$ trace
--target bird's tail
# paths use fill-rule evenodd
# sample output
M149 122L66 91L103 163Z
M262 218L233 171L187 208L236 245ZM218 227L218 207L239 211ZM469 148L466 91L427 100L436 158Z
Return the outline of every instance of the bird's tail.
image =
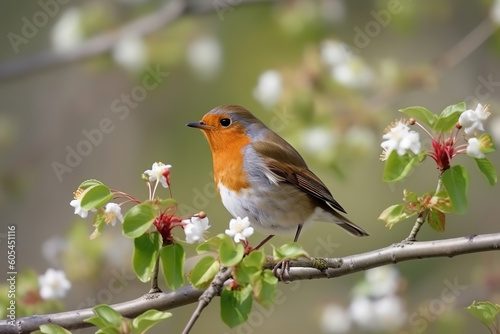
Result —
M332 210L328 212L331 213L335 218L335 223L337 224L351 234L358 237L366 236L370 236L369 235L366 231L337 212Z

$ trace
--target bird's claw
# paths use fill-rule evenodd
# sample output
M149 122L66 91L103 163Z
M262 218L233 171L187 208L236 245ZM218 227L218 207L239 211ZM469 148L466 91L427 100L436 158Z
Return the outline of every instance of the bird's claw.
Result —
M289 260L284 260L279 262L275 265L273 269L273 273L279 280L284 282L288 282L291 280L290 271L290 267ZM281 269L281 270L278 269L282 268Z

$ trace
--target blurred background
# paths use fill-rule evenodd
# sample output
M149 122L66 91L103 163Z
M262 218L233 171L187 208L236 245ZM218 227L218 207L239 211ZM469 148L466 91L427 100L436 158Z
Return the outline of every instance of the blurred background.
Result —
M7 226L16 225L19 315L91 307L101 303L112 304L136 298L148 291L150 285L138 282L131 267L132 241L123 237L119 226L107 227L101 236L91 242L92 214L85 220L75 215L69 203L80 182L94 178L143 200L149 195L140 175L157 160L171 165L171 189L182 215L207 211L213 236L225 230L230 219L214 189L210 150L201 132L184 126L199 119L213 107L227 103L242 104L297 148L313 170L327 185L352 219L372 235L359 240L328 224L318 223L302 232L300 243L313 256L336 257L364 252L399 242L409 234L415 220L403 221L390 230L377 218L387 206L401 202L404 188L422 193L436 189L437 173L433 159L426 159L403 183L389 184L382 182L381 141L386 126L403 115L397 110L418 104L438 113L449 105L464 101L471 110L479 103L490 105L491 114L486 129L500 146L500 32L500 1L325 1L167 0L124 0L86 1L40 0L0 2L0 120L0 250L7 254ZM452 259L425 259L330 280L304 281L278 285L276 305L267 311L257 305L246 324L231 330L220 321L218 299L205 310L191 333L305 333L469 333L474 330L486 333L487 329L463 309L477 299L500 303L500 263L497 252L462 256ZM465 215L448 215L445 233L437 233L425 224L417 238L421 241L497 232L500 188L490 186L471 159L464 155L452 160L467 167L470 173L469 210ZM63 298L41 304L37 279L49 268L62 270L72 285ZM174 316L154 328L152 333L180 332L196 306L191 305L172 310ZM272 239L275 246L291 241L292 235ZM430 138L422 131L421 142L429 148ZM498 167L500 160L496 152L488 157ZM264 236L255 234L249 241L256 245ZM0 303L6 302L3 286Z

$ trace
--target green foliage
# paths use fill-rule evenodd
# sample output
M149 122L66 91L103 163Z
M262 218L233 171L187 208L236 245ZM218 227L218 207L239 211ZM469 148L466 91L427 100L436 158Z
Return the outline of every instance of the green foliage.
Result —
M492 185L496 184L497 180L497 173L493 164L486 158L481 158L483 159L474 159L479 169L482 173L487 179L490 185Z
M471 305L466 308L469 313L479 320L486 326L491 330L492 327L497 329L497 317L500 312L500 305L489 302L478 302L474 301Z
M172 314L168 312L162 312L152 309L146 311L134 319L133 318L132 325L133 333L138 334L142 334L161 321L168 318L172 316Z
M270 307L274 303L276 287L278 280L274 275L273 271L265 268L261 273L255 281L254 284L254 288L253 292L256 299L259 303L265 307Z
M384 182L391 182L400 181L407 177L415 165L422 161L427 154L434 159L439 169L438 191L426 193L420 196L415 193L405 190L404 203L391 205L380 214L379 219L385 221L387 227L391 228L398 223L417 214L428 222L429 226L436 231L444 232L446 224L446 214L451 212L459 214L465 213L467 209L467 192L469 184L469 176L465 167L459 165L451 166L451 160L458 154L467 152L473 156L478 154L473 151L469 152L469 148L465 149L465 145L456 146L458 136L461 126L456 126L462 114L466 109L466 104L462 102L446 107L438 116L424 107L416 106L399 110L410 117L422 127L427 127L426 133L432 138L432 151L428 152L424 150L417 154L407 153L401 156L394 149L390 152L384 152L386 160L383 176ZM479 159L475 158L476 164L491 185L497 183L497 173L492 163L487 158ZM495 148L490 134L484 133L478 138L480 145L480 151L485 154L493 152ZM406 138L395 137L394 141L400 140L399 145ZM399 135L407 136L403 130ZM412 120L409 124L415 124Z
M400 157L397 151L393 150L389 155L386 161L385 167L383 173L383 180L386 182L395 182L400 181L406 177L410 173L414 166L421 162L425 159L427 151L423 150L417 155L411 154L406 154Z
M234 289L228 288L223 289L221 293L221 318L231 329L243 323L247 320L252 307L252 290L251 286Z
M114 197L113 195L108 187L104 185L100 184L101 185L92 185L85 189L81 196L81 205L82 209L87 210L97 208L105 204Z
M40 325L39 330L33 331L32 334L70 334L71 332L67 330L60 326L53 324L43 324L45 325Z
M403 109L399 111L404 113L408 116L414 119L419 122L428 126L431 128L433 128L437 121L438 117L427 109L423 107L419 106L412 106L414 107L410 107Z
M219 254L221 262L223 266L231 266L235 265L240 262L243 258L244 254L244 246L240 243L235 245L231 238L224 234L220 234L219 237L221 241L219 250L220 254Z
M400 222L417 214L417 210L409 210L406 203L392 205L384 210L380 215L378 219L386 222L386 227L392 228L396 224Z
M219 272L220 266L219 262L212 256L206 256L199 261L188 274L187 278L194 287L198 289L205 289L209 286L215 275Z
M154 269L158 255L161 243L161 238L159 232L154 232L150 233L146 233L140 236L134 240L133 267L134 271L139 279L143 282L146 282L150 280L153 274Z
M461 214L465 213L467 206L467 191L469 183L469 178L468 173L465 167L457 165L443 172L441 179L450 197L453 212Z
M299 257L309 257L309 255L298 243L294 242L290 242L281 246L281 247L277 248L273 246L273 256L275 261L292 260L296 259Z
M436 122L432 128L434 131L444 133L451 131L458 121L461 114L466 110L466 106L464 102L459 103L454 105L447 106L441 113L437 118Z
M159 322L170 317L172 313L162 312L152 309L146 311L131 321L130 319L124 317L107 305L99 305L93 308L93 312L97 316L86 319L84 321L92 324L100 329L97 333L114 334L128 333L137 334L143 334L153 326Z
M422 124L427 125L431 129L439 133L443 133L451 131L457 122L461 114L466 110L466 106L464 102L459 103L454 105L447 106L438 116L427 109L423 107L418 106L410 107L400 110L408 116L414 119Z
M165 246L161 250L160 255L163 271L164 276L167 284L171 289L175 290L181 287L184 283L184 272L185 252L181 244L177 243Z
M151 204L140 204L133 207L126 213L122 226L124 236L131 238L136 238L140 236L146 232L152 225L158 213L158 211L152 208Z

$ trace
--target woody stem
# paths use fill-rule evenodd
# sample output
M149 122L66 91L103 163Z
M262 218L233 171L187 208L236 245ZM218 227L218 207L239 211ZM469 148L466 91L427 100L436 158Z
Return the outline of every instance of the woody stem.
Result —
M156 260L156 261L151 282L151 288L149 292L150 293L155 293L162 292L160 288L158 286L158 281L159 263L159 255Z
M409 235L405 240L406 241L416 241L416 236L419 231L425 220L424 215L425 210L424 212L419 213L416 221Z

